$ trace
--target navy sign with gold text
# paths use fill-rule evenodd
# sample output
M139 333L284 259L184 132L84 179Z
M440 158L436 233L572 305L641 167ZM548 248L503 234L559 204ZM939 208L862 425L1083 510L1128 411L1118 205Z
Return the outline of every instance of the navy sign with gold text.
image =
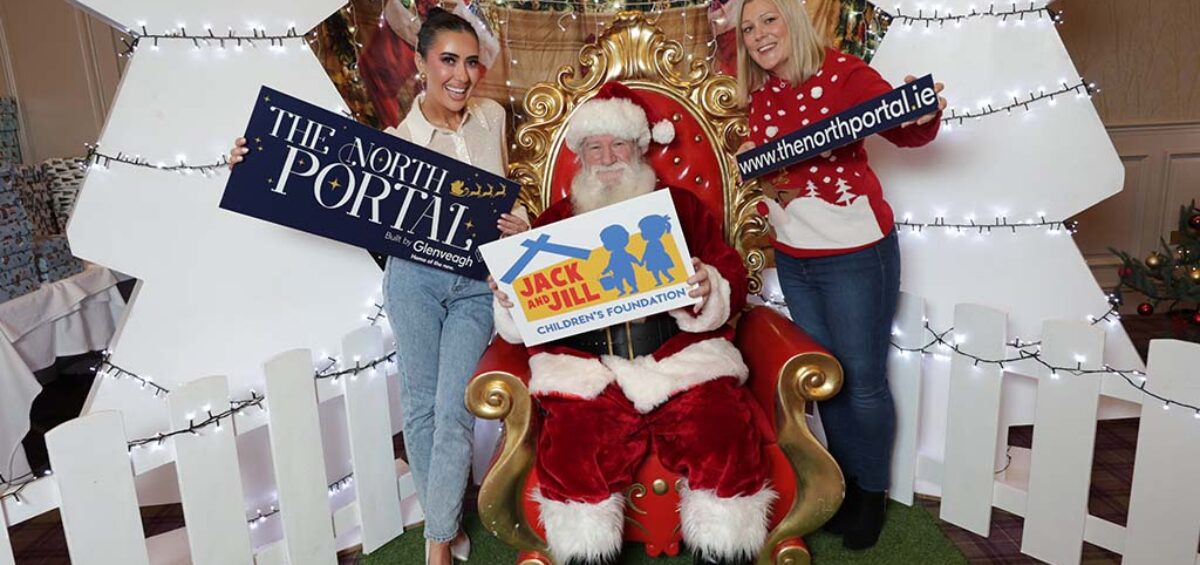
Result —
M520 187L514 182L263 86L261 90L245 135L251 153L232 171L220 204L222 208L377 252L478 279L486 279L487 269L477 252L478 246L500 237L496 224L500 214L510 211Z

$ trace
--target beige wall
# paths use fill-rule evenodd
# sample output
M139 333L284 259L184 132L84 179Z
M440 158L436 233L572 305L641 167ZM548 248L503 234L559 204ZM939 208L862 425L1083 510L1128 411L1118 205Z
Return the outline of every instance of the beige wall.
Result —
M1107 250L1111 247L1128 252L1137 257L1145 257L1177 229L1178 207L1200 197L1200 31L1200 0L1061 0L1053 6L1063 10L1065 23L1059 29L1065 44L1082 76L1096 83L1102 90L1093 100L1126 170L1123 192L1080 214L1080 232L1076 240L1102 286L1109 289L1117 285L1119 260ZM1140 300L1130 297L1125 307L1130 310Z
M1082 76L1098 85L1102 92L1093 99L1107 127L1200 122L1200 0L1059 0L1052 7L1063 10L1064 23L1059 30L1065 44Z
M62 0L0 0L0 93L17 96L22 124L22 152L26 162L36 162L52 157L82 156L86 150L83 144L94 142L98 137L114 95L124 61L117 57L119 42L116 35L109 26Z

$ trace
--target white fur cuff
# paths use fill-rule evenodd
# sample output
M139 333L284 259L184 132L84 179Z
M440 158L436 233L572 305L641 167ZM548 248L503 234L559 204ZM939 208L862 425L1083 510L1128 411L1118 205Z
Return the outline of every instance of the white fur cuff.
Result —
M545 394L564 394L589 399L596 398L615 378L613 372L596 357L580 357L568 354L538 353L529 358L529 364L531 375L529 386L530 393L534 395Z
M723 325L728 321L731 314L730 309L730 300L731 290L728 282L715 267L705 264L704 268L708 273L711 290L707 300L698 315L693 316L689 310L691 306L668 311L683 331L697 333L715 330Z
M691 490L685 486L681 493L680 510L683 538L703 559L756 559L767 537L770 509L778 493L766 486L754 494L723 498L717 496L714 490Z
M728 376L735 376L743 383L748 376L748 368L736 347L728 339L712 338L689 345L673 355L658 361L651 355L637 357L632 360L614 356L603 356L604 365L611 370L625 395L640 413L647 413L668 400L672 395L705 382Z
M620 494L614 494L600 503L564 502L549 500L541 494L540 489L536 489L530 497L539 504L541 525L545 528L548 545L552 556L560 563L567 564L574 560L593 562L607 561L615 557L621 550L624 513L624 500Z
M519 344L524 342L521 336L510 311L499 304L498 300L493 298L494 327L497 333L506 341L513 344Z

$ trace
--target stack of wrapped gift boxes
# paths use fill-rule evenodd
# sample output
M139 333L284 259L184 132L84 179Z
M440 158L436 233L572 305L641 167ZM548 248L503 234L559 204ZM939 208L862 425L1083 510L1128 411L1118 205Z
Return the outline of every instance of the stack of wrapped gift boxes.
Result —
M11 171L11 184L16 191L30 219L35 239L57 235L62 233L54 210L51 193L41 167L36 165L14 165ZM0 175L6 174L0 168Z
M32 225L23 205L9 182L0 181L0 300L6 301L35 290L40 284L33 249Z
M47 159L42 163L41 172L44 176L50 192L52 209L59 222L59 232L63 232L85 175L84 159Z
M9 163L21 163L21 157L18 133L19 133L19 126L16 101L11 97L1 97L0 102L0 162Z
M34 241L33 250L36 260L38 275L41 282L48 283L64 279L83 271L83 262L73 256L70 250L66 237L62 234L45 238L40 238Z
M85 263L73 257L63 231L84 176L83 159L50 159L39 165L22 165L17 133L19 129L17 109L14 99L0 97L0 301L7 301L37 289L42 284L67 278L82 271Z

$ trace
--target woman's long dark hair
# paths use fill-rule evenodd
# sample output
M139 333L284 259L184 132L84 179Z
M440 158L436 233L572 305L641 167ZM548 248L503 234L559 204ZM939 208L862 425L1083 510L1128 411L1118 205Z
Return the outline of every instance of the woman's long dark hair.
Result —
M464 18L438 7L433 7L428 10L426 17L419 30L417 40L417 51L423 57L427 56L427 51L434 42L438 34L444 31L468 32L478 40L478 36L474 28Z

